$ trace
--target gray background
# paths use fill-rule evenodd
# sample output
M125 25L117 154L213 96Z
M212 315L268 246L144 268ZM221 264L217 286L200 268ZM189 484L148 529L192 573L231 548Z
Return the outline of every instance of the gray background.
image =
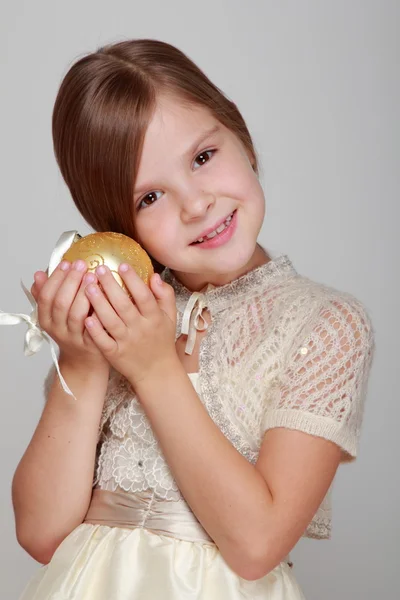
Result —
M369 309L376 331L377 350L369 388L359 459L339 469L334 490L333 540L329 541L301 540L292 554L297 575L308 600L398 598L399 476L398 425L400 417L398 389L398 262L400 97L399 74L400 2L340 0L332 1L187 1L59 0L2 2L0 28L1 92L0 96L1 210L0 252L2 263L0 309L12 312L29 312L30 307L19 285L20 276L30 287L34 270L45 268L54 244L62 230L77 229L84 234L90 231L79 216L59 175L53 155L50 125L52 107L61 78L72 61L101 44L134 37L157 38L174 44L186 52L241 109L260 154L267 212L260 240L274 255L288 253L300 273L356 295ZM48 345L32 358L23 357L24 325L0 329L2 393L1 477L1 598L15 599L38 565L16 544L10 490L12 475L31 437L42 410L42 381L51 363Z

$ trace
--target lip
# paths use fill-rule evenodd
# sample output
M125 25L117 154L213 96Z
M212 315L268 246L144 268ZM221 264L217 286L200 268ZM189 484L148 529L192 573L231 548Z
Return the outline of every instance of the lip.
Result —
M210 233L214 231L223 224L226 220L232 213L236 211L236 209L230 213L225 217L217 222L214 226L207 229L201 234L196 237L190 245L195 243L199 238L203 238Z
M227 228L226 228L219 234L208 240L206 240L200 244L191 244L194 248L198 248L200 250L214 249L219 247L229 242L234 235L236 231L237 227L237 210L235 210L231 221Z

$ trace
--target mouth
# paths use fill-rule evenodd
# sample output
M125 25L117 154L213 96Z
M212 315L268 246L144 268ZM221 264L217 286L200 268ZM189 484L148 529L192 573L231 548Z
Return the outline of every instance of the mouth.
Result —
M190 244L190 246L194 246L200 249L215 248L229 241L235 232L237 224L237 209L234 210L215 230L202 237Z
M235 210L214 230L210 232L206 235L204 235L196 240L190 244L191 246L195 245L199 245L211 240L217 237L230 227L235 214L237 210Z

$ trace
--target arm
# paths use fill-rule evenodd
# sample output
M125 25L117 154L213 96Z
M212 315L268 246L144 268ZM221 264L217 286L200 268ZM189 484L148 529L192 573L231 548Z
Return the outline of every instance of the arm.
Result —
M328 491L340 462L355 458L368 379L374 348L374 334L370 320L360 304L353 301L336 302L319 311L309 335L289 359L282 375L280 390L272 405L269 401L262 426L265 432L257 463L254 467L236 451L210 418L180 363L172 365L171 369L139 383L138 393L180 489L199 520L218 546L223 557L233 570L246 579L257 579L269 572L290 552L304 532Z
M94 465L99 423L108 381L108 369L92 370L83 364L69 364L60 357L61 371L71 386L78 400L71 399L63 390L56 375L50 389L48 399L31 441L24 454L14 474L12 485L12 497L16 523L16 531L18 542L38 562L47 563L62 540L84 519L91 497Z
M317 316L315 330L302 344L307 346L307 353L298 352L300 360L288 358L282 377L285 385L278 391L286 390L283 405L272 412L276 423L264 418L263 429L278 429L266 433L256 468L248 463L224 436L209 416L177 356L175 343L176 309L173 290L170 286L158 285L154 276L147 287L133 270L129 268L121 274L135 301L134 307L109 273L98 274L109 299L97 288L87 290L103 328L86 319L93 341L114 368L129 380L146 412L168 463L184 496L204 528L215 541L227 563L241 576L248 579L258 579L277 565L295 544L309 523L328 490L341 458L341 444L352 451L359 431L362 402L371 354L372 334L358 308L337 302ZM291 413L286 429L309 428L305 431L282 431L282 413ZM304 389L300 388L299 381L304 381Z
M258 579L276 566L293 547L301 536L323 499L335 474L340 458L340 449L331 442L299 432L277 429L266 434L257 465L253 466L232 446L208 415L182 365L178 361L168 371L160 372L138 384L136 392L144 407L171 470L184 497L203 526L218 546L225 560L233 570L246 579Z
M48 562L59 544L84 518L90 499L99 423L108 382L109 365L86 333L83 323L91 307L85 292L86 285L98 279L91 273L87 273L87 264L78 260L72 265L67 261L62 261L49 278L44 271L37 271L31 292L37 304L39 325L57 344L60 350L60 367L78 400L73 399L63 391L56 376L53 381L43 413L31 441L18 466L12 482L12 496L15 514L17 538L22 547L38 561L44 563Z

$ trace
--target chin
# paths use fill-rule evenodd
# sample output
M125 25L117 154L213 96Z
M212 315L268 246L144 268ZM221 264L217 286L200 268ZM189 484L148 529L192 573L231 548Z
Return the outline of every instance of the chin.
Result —
M210 261L210 268L215 267L215 273L234 273L246 267L251 261L256 250L256 242L252 245L238 245L238 247L233 248L225 253L221 253L219 259L214 264L214 261Z

